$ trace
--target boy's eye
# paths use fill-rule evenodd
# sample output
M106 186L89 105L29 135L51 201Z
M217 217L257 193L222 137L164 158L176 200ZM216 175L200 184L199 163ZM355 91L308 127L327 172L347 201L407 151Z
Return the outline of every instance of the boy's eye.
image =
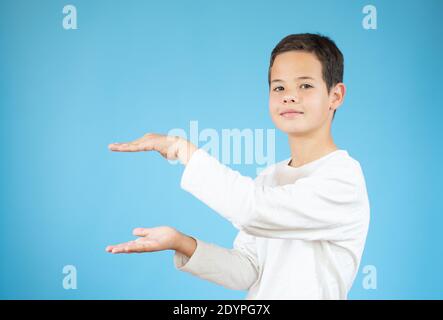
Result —
M309 84L304 84L300 85L301 90L302 89L306 89L313 88L313 86ZM284 89L282 86L279 86L275 88L272 90L278 92L280 91L282 90L278 90L279 88Z

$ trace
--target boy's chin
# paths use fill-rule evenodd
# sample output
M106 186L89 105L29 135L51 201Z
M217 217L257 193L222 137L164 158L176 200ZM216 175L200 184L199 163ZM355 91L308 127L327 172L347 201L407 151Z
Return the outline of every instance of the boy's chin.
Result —
M300 125L290 124L285 124L277 123L276 126L279 130L289 135L304 135L309 131L305 127L299 124Z

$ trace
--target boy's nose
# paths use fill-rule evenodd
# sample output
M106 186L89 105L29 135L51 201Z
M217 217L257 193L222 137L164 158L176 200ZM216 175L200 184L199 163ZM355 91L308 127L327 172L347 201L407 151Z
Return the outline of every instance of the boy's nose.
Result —
M299 99L297 97L293 96L286 96L283 98L283 102L284 104L291 103L298 103L299 101Z

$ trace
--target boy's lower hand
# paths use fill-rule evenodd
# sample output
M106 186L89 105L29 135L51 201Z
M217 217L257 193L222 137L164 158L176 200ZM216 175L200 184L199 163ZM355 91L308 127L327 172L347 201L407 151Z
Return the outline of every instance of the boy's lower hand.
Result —
M165 158L169 160L180 160L180 162L186 165L190 159L192 155L198 148L193 144L187 140L178 136L171 136L151 133L147 133L142 137L131 142L121 143L113 143L108 146L111 151L128 152L151 151L157 151Z
M135 240L115 245L111 245L106 248L106 251L112 253L135 253L150 252L166 250L177 250L179 246L182 234L177 230L168 226L160 226L162 227L146 228L137 228L133 230L133 235L141 237Z

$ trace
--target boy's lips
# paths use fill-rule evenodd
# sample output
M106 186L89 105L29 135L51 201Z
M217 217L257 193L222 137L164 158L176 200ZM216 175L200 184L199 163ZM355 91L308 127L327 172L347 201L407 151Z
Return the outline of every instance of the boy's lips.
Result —
M304 112L294 109L286 109L281 112L280 111L280 115L286 118L292 118L304 114Z

